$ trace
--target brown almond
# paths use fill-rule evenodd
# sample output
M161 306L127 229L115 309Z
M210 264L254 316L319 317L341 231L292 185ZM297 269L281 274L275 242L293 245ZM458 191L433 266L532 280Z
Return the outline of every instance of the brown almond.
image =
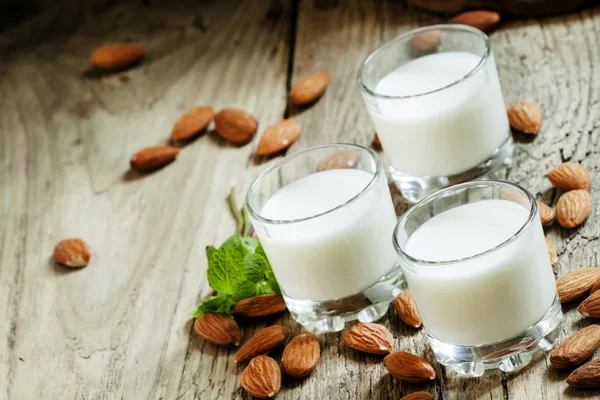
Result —
M240 343L241 335L240 329L234 319L224 314L218 313L206 313L197 318L194 324L194 330L199 336L208 341L217 345L228 346L236 346Z
M471 10L473 11L464 12L457 15L449 20L449 23L454 24L462 24L471 26L476 28L484 32L489 32L498 24L500 20L500 16L497 12L485 10Z
M559 369L574 368L581 364L587 359L591 357L597 347L600 346L600 325L590 325L570 336L551 352L550 361L553 367Z
M585 190L571 190L561 195L556 205L556 219L561 226L565 228L573 228L582 224L588 217L592 209L592 198L589 192Z
M232 307L231 312L235 317L264 317L280 313L287 308L282 296L273 294L267 294L248 298L240 301L239 301Z
M301 80L291 89L290 96L290 100L293 105L305 105L313 102L324 93L329 83L331 75L327 72L318 72L305 77Z
M549 224L553 221L555 217L555 213L553 209L549 206L539 201L536 201L538 210L538 214L539 214L542 225L545 226Z
M356 350L368 353L381 355L390 353L393 348L393 337L389 330L382 325L373 323L360 323L351 327L344 335L344 341L347 345Z
M97 67L106 70L118 70L127 68L135 64L146 54L146 50L143 46L124 44L115 44L101 47L93 51L90 57L90 62Z
M596 291L584 300L578 307L578 311L583 315L587 317L600 318L600 291Z
M161 167L175 160L180 151L178 148L167 145L148 147L138 151L131 157L130 162L131 167L142 172L153 170Z
M537 106L530 103L523 102L514 105L508 109L507 113L510 125L515 129L528 134L537 134L540 130L542 122L542 112Z
M421 327L422 323L420 316L410 290L405 290L399 294L394 301L394 308L402 321L406 324L414 328L418 328Z
M278 347L283 345L289 334L288 329L280 325L272 325L259 331L246 342L237 352L235 358L235 363L244 363L261 354L267 353Z
M590 171L586 167L579 163L567 162L558 166L549 172L547 176L550 181L555 187L566 190L577 190L579 189L586 190L590 189L592 183Z
M599 290L600 288L600 276L594 283L591 288L590 293L590 294L595 292Z
M430 51L434 49L438 46L441 41L442 36L442 32L438 30L430 30L421 32L414 35L411 39L413 45L417 50L424 51Z
M71 239L66 239L59 242L54 249L53 257L54 261L69 267L78 268L86 266L89 262L91 255L89 247L84 241L78 238Z
M400 351L389 354L389 355L384 358L384 366L392 376L406 382L418 383L431 381L435 379L436 374L431 364L422 358L412 354Z
M255 134L258 128L258 121L251 115L242 110L236 109L223 109L214 118L216 131L222 137L231 142L238 144L244 144L250 141Z
M173 141L180 141L187 140L191 138L206 129L214 117L214 111L211 107L205 106L198 106L189 110L178 119L173 128L171 136Z
M557 251L553 240L549 238L545 237L545 240L550 260L553 265L557 263L558 261Z
M381 142L379 137L377 133L374 133L373 142L373 144L377 146L381 146Z
M434 400L434 397L430 394L426 392L420 391L419 392L415 392L407 395L401 398L400 400Z
M241 384L245 391L251 395L261 399L266 399L274 397L281 390L281 371L276 361L270 357L265 355L261 355L252 359L247 367L243 372L241 378Z
M588 267L586 268L581 268L571 272L559 278L556 282L557 290L561 303L569 302L585 295L589 292L592 286L597 279L600 278L600 268L596 267Z
M335 169L354 168L357 164L360 159L361 153L357 150L342 150L333 153L323 158L320 162L317 167L317 171L319 172L327 170Z
M259 142L257 150L257 154L261 156L267 156L281 151L289 147L296 141L300 134L301 130L301 125L295 121L290 119L286 119L266 128Z
M600 388L600 359L596 359L585 364L573 371L568 377L566 381L568 385L572 387L585 389L592 388Z
M286 374L296 378L301 378L310 374L316 367L320 360L320 345L318 339L310 333L302 333L295 337L288 343L283 352L282 359L282 367Z

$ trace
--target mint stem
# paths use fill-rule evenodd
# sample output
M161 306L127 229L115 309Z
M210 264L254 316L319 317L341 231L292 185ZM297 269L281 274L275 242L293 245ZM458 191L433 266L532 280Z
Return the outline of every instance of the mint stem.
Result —
M241 236L244 231L244 226L245 220L237 205L234 188L232 187L228 198L231 211L235 217L236 223L236 234Z
M249 219L248 213L245 207L244 206L241 210L244 225L243 226L243 236L249 236L252 226Z

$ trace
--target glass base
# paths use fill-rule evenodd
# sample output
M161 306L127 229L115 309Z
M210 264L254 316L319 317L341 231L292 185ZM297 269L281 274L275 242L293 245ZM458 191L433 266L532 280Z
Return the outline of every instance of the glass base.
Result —
M320 301L302 300L292 296L281 290L291 316L309 332L335 332L343 330L346 322L357 320L364 322L370 322L378 320L386 314L390 304L400 292L407 288L401 268L398 265L395 269L373 285L354 295L334 300Z
M502 168L510 166L513 160L513 152L514 146L512 135L509 134L508 138L488 159L471 169L456 175L448 176L424 177L417 177L408 175L401 172L390 166L391 177L402 194L409 202L416 203L429 195L434 193L443 188L460 183L483 178L498 178L491 174Z
M478 377L483 375L485 370L496 369L506 372L516 372L528 365L532 358L533 354L539 351L549 351L555 346L559 333L558 327L563 319L560 302L557 296L550 309L546 314L543 319L520 334L510 339L492 344L476 346L461 346L444 343L428 335L430 345L438 361L442 364L452 368L459 374L466 377Z

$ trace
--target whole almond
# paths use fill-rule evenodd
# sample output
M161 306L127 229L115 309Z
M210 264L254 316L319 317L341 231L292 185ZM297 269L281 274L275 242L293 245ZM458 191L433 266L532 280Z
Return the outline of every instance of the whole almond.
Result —
M430 394L426 392L420 391L419 392L415 392L407 395L401 398L400 400L434 400L434 397Z
M373 323L360 323L351 327L344 335L344 342L353 349L367 353L380 355L390 353L393 348L393 337L389 330L382 325Z
M568 377L566 383L572 387L585 389L592 388L600 388L600 359L596 359L585 364L573 371Z
M140 45L119 44L101 47L93 51L90 57L90 60L96 67L107 70L118 70L130 67L139 61L146 53L146 49Z
M239 301L232 307L231 312L235 317L264 317L280 313L287 308L282 296L273 294L267 294L248 298L240 301Z
M596 291L584 300L578 307L578 311L583 315L587 317L600 318L600 291Z
M537 134L540 130L542 122L542 112L538 107L530 103L523 102L514 105L508 109L507 113L510 125L515 129L528 134Z
M549 224L553 221L555 217L555 213L553 209L544 203L540 202L541 201L536 201L538 210L538 214L539 214L542 225L545 226Z
M565 228L573 228L583 223L589 215L592 209L592 198L589 192L585 190L571 190L561 195L556 205L556 219L561 226Z
M236 346L240 343L241 335L240 329L234 319L224 314L218 313L206 313L197 318L194 324L194 329L197 334L204 339L215 344L225 346Z
M257 150L257 154L261 156L265 156L273 154L283 150L289 147L296 141L300 134L301 130L301 125L295 121L290 119L286 119L266 128L259 142Z
M595 292L599 290L600 288L600 276L594 283L591 288L590 293L590 294Z
M374 133L373 142L373 144L377 146L381 146L381 142L379 137L377 133Z
M417 50L424 51L430 51L434 49L438 46L441 41L442 35L441 31L437 30L430 30L415 34L411 39L413 45Z
M327 170L334 169L354 168L357 164L360 158L360 152L356 150L342 150L333 153L323 158L320 162L317 167L317 171L319 172Z
M302 333L295 337L288 343L283 352L282 359L282 369L289 375L296 378L301 378L310 374L316 367L320 360L320 345L316 337L310 333Z
M223 109L214 117L215 123L215 127L218 134L227 140L237 144L244 144L250 141L255 134L258 128L258 121L251 115L239 109Z
M412 354L400 351L389 354L389 355L384 358L384 366L391 375L402 381L416 383L425 382L429 382L435 379L436 374L431 364L422 358Z
M84 241L78 238L71 239L66 239L59 242L54 249L53 257L54 261L69 267L78 268L86 266L89 262L91 255L89 247Z
M245 391L251 395L261 399L266 399L274 397L281 390L281 371L276 361L270 357L265 355L261 355L252 359L247 367L243 372L241 378L241 384Z
M291 89L290 96L290 100L293 105L303 105L311 103L321 96L325 91L329 83L331 75L327 72L318 72L305 77L301 80Z
M173 128L171 136L173 141L180 141L189 139L206 129L214 117L214 111L211 107L205 106L198 106L189 110L178 119Z
M569 302L585 295L589 292L592 286L597 279L600 278L600 267L588 267L586 268L581 268L571 272L563 276L556 281L557 290L561 303Z
M405 290L399 294L394 301L394 308L402 321L406 324L412 327L417 328L421 327L422 323L420 316L410 290Z
M566 190L575 190L579 189L588 190L591 186L592 181L590 171L581 164L572 162L567 162L558 166L549 172L547 176L550 181L555 187Z
M140 150L131 157L130 162L131 167L142 172L153 170L161 167L175 160L180 151L178 148L166 145L158 146L145 148Z
M459 14L449 20L449 23L454 24L462 24L471 26L476 28L486 33L490 31L498 24L500 20L500 16L497 12L484 10L474 10Z
M553 240L549 238L545 237L545 240L550 260L553 265L557 263L558 261L557 251Z
M574 368L581 364L592 355L597 347L600 346L600 325L590 325L570 336L551 352L550 361L553 367L559 369Z
M261 354L267 353L278 347L283 345L289 334L288 329L280 325L272 325L259 331L246 342L238 351L235 356L235 363L244 363Z

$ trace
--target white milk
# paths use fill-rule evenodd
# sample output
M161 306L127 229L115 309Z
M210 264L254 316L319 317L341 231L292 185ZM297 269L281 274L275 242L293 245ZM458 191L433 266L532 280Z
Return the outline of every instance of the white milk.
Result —
M320 301L336 299L356 294L377 282L397 264L397 257L391 241L396 220L395 213L385 178L381 177L373 188L341 208L325 215L302 222L283 224L268 224L265 232L257 231L281 288L290 295L299 299ZM374 176L362 170L348 169L336 169L312 174L291 183L276 192L265 204L260 212L261 217L276 220L289 220L310 217L330 210L349 200L366 187Z
M550 307L556 295L556 287L540 221L536 213L536 220L515 240L500 249L472 260L449 265L408 267L403 269L428 333L438 340L457 345L474 345L487 344L511 338L541 320ZM415 258L431 261L442 261L455 260L479 254L502 243L514 235L527 220L529 212L522 206L506 200L484 200L450 209L427 221L414 232L405 244L405 252Z
M378 110L373 106L367 106L386 155L393 167L402 173L414 176L450 176L469 170L490 157L509 137L509 126L494 59L491 54L485 65L466 80L438 92L412 98L398 99L377 99ZM392 96L407 96L425 93L450 85L465 76L474 69L481 60L480 56L466 52L446 52L424 56L401 66L387 75L378 82L375 89L377 93Z

